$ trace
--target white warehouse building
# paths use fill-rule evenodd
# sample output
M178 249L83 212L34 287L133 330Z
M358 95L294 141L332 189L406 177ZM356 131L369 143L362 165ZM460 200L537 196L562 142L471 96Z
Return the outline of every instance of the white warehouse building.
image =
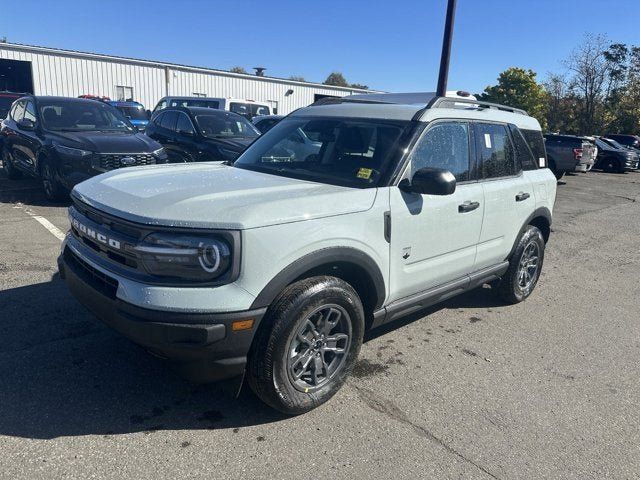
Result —
M352 94L372 92L365 90L247 74L239 74L221 70L98 54L10 43L0 43L0 91L6 90L46 95L75 97L86 94L109 97L114 100L125 100L132 99L141 103L148 109L152 109L163 96L187 96L230 97L265 102L271 105L272 110L280 114L287 114L298 108L306 106L321 98L328 97L340 97Z

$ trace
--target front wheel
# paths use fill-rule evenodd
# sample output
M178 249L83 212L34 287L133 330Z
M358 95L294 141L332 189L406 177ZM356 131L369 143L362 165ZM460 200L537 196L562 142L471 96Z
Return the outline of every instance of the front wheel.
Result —
M12 180L18 179L22 176L21 172L17 170L13 163L13 159L11 154L8 148L2 148L2 160L3 170L8 178Z
M515 250L509 260L509 268L501 280L498 285L498 292L501 298L506 302L510 304L520 303L530 296L537 284L541 271L544 259L545 243L542 233L536 226L528 225L519 240Z
M606 159L605 162L603 166L603 170L608 173L624 173L624 168L621 163L614 159Z
M270 308L256 336L248 364L248 383L258 397L272 407L286 414L295 415L307 412L329 400L341 387L356 361L362 342L364 330L364 314L361 301L354 289L347 283L335 277L320 276L299 281L286 288Z
M45 195L49 200L55 201L59 200L64 196L65 192L64 188L59 181L55 173L53 165L49 159L43 159L40 168L41 179Z

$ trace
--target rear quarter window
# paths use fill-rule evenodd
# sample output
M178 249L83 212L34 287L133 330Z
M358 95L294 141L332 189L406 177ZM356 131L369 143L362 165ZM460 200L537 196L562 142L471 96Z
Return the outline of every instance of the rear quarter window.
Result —
M523 170L534 170L538 168L538 162L521 131L514 125L510 125L510 128L514 144L516 155L516 166L521 168Z
M541 131L521 129L520 131L522 134L533 154L536 160L538 165L547 165L547 160L545 146L543 137Z

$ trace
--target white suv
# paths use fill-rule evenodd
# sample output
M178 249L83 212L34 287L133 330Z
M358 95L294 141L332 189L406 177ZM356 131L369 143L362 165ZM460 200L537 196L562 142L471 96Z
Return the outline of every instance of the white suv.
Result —
M540 276L556 192L556 177L545 166L543 142L538 122L523 111L476 101L422 94L329 99L289 115L251 145L232 166L210 163L127 168L97 176L74 187L70 209L71 229L61 250L60 271L75 296L102 320L154 353L168 359L192 380L207 381L246 374L253 391L270 406L290 414L304 413L328 400L339 389L356 361L365 331L488 282L510 304L529 297ZM291 134L302 131L315 149L290 149Z

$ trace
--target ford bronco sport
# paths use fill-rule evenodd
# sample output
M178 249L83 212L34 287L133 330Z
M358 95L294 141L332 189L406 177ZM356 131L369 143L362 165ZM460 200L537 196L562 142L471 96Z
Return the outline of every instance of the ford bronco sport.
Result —
M232 165L205 163L130 168L103 174L77 185L72 192L71 225L59 258L60 271L74 295L103 321L155 354L168 359L192 380L206 381L245 375L254 392L269 405L288 414L301 414L327 401L340 388L355 363L365 331L490 281L505 302L520 303L532 293L540 277L556 192L556 179L528 142L543 143L538 122L523 111L482 102L424 94L372 95L325 100L289 115L251 145ZM314 142L316 150L290 148L291 134L300 131Z

